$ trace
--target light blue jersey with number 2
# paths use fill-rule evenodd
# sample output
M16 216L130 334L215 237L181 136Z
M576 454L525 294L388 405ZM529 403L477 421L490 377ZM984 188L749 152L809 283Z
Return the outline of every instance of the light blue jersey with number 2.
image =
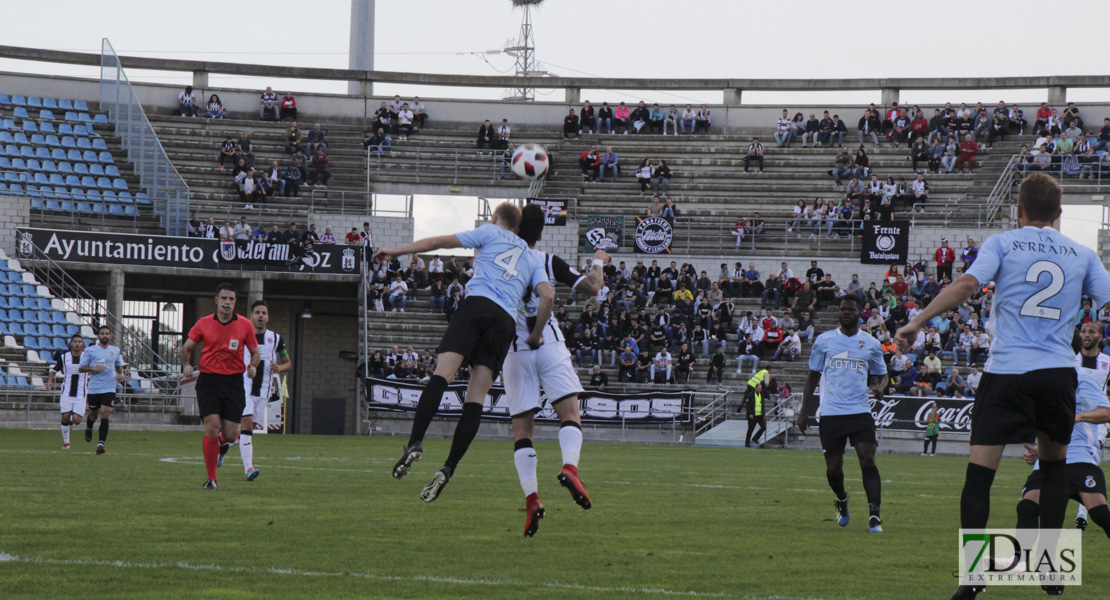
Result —
M1081 306L1082 296L1092 296L1096 309L1110 300L1110 277L1093 250L1079 244L1050 227L1027 227L991 236L982 247L975 262L966 274L975 278L981 286L993 280L997 285L988 328L992 341L984 371L999 374L1018 374L1041 369L1074 367L1075 357L1071 344L1075 319Z
M495 301L512 319L527 291L544 282L549 282L544 263L534 257L523 240L513 233L493 224L486 224L474 230L455 234L464 247L476 249L474 265L474 277L466 283L467 296L479 296Z

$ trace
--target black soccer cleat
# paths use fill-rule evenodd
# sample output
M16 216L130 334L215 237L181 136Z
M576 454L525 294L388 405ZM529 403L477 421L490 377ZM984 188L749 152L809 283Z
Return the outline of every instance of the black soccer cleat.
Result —
M1088 525L1087 519L1083 516L1077 516L1075 523L1076 528L1084 532Z
M1042 589L1047 595L1052 596L1063 596L1065 589L1065 587L1061 585L1041 585Z
M216 480L207 480L204 485L202 489L209 490L213 490L217 489L217 484Z
M93 434L93 430L90 428L86 428L85 435L84 433L84 438L86 442L91 442L92 440Z
M985 586L972 586L960 585L952 595L951 600L974 600L977 596L979 594L985 591Z
M395 464L392 473L394 478L401 479L405 477L410 471L412 464L420 460L422 456L422 446L420 442L416 442L410 446L404 448L401 456Z
M846 497L842 500L838 499L834 500L835 518L839 526L844 527L849 524L850 518L848 507L849 496L846 491Z
M433 502L438 496L449 481L453 471L446 465L436 472L432 479L424 488L421 493L421 499L426 503Z

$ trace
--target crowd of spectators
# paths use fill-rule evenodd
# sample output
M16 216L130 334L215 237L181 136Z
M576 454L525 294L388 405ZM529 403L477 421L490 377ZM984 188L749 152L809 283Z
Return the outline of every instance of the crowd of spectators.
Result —
M614 109L606 102L596 109L587 100L577 113L572 107L563 121L563 138L574 139L583 134L643 134L666 135L669 128L672 135L685 134L708 135L712 121L711 110L704 103L696 110L688 103L681 112L674 104L665 111L655 102L649 109L644 101L639 101L635 108L631 108L622 100Z

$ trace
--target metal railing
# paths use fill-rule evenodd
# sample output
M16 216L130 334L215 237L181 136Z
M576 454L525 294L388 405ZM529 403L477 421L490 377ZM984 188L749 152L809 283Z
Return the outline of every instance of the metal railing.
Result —
M356 216L360 218L373 217L399 217L412 218L414 198L410 195L404 197L403 209L397 210L382 209L378 207L378 195L361 191L341 190L311 190L307 204L285 204L272 206L256 201L251 209L246 209L236 202L188 199L184 205L189 215L196 210L205 218L212 217L221 223L227 220L238 222L239 217L244 216L256 223L267 222L285 224L289 222L308 223L313 216L322 214ZM334 234L341 238L344 232L338 231Z
M380 178L384 170L389 175L424 175L451 176L453 183L457 183L460 176L472 175L476 173L487 173L491 182L502 178L512 181L516 179L502 149L452 148L433 148L414 146L394 146L387 152L379 152L371 148L367 154L368 176L367 184L369 188L372 181L371 173Z
M1030 172L1043 172L1056 178L1061 187L1078 186L1088 186L1098 188L1110 184L1110 153L1090 155L1051 155L1047 163L1038 162L1039 154L1013 155L1003 173L1003 177L1010 173L1010 186ZM1048 167L1043 170L1039 168L1043 163ZM1000 177L999 186L1004 182Z
M102 43L99 101L101 110L107 110L109 122L113 124L115 132L121 139L122 148L127 152L127 160L133 164L135 173L153 203L154 214L159 217L167 235L184 235L187 208L190 192L189 187L170 161L149 120L110 42L105 38Z
M730 390L722 390L714 395L713 399L705 405L693 411L692 417L693 423L693 433L695 437L708 431L722 422L728 419L730 406L729 405Z

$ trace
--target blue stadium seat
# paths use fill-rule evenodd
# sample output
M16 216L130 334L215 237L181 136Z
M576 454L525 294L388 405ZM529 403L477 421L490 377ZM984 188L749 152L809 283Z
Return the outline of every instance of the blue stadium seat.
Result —
M112 180L106 177L98 177L97 180L96 187L103 189L112 189L113 185Z
M117 197L115 191L107 190L101 193L101 198L104 202L111 203L117 203Z
M8 120L1 117L0 118L0 130L9 130L15 128L13 127L9 127L8 124Z
M77 162L73 164L73 172L78 175L88 175L90 171L88 167L85 163L81 162Z
M64 351L68 350L68 344L66 338L57 337L52 338L53 346L54 351Z
M17 106L26 107L26 100L24 96L20 95L11 95L11 104Z
M33 121L29 120L24 120L22 126L22 130L25 132L37 132L38 130L37 124Z
M65 148L77 148L77 144L75 138L67 135L62 137L60 141L61 146Z
M37 96L28 96L26 99L26 106L33 108L42 108L42 103L41 98Z
M97 202L101 201L101 192L97 190L93 189L94 190L87 190L85 193L85 197L90 203Z
M31 196L30 207L33 210L43 210L43 201L41 197Z
M50 174L49 183L56 186L65 184L65 179L60 174L54 173Z
M95 124L107 124L108 120L105 114L97 114L93 116L92 121Z
M66 190L66 188L61 186L57 186L53 188L52 197L64 201L70 199L70 192ZM43 190L48 189L44 187Z
M72 110L74 107L72 101L69 99L59 99L58 104L58 108L64 110Z
M94 176L105 176L106 172L103 166L97 163L89 165L89 173Z
M65 174L70 174L74 173L73 167L69 162L65 161L61 161L57 163L57 169L60 173Z
M57 135L50 134L45 136L45 145L52 147L61 147L62 145Z
M81 122L78 117L78 113L70 111L66 111L64 115L64 120L68 122L75 123Z
M30 335L25 335L22 344L25 347L34 350L39 350L43 348L39 341L37 337Z
M81 177L80 184L81 186L87 188L96 188L96 180L91 176Z
M36 185L50 184L50 180L45 173L34 173L34 181Z
M114 163L114 159L110 153L106 151L101 151L97 156L97 161L104 164L110 164Z
M21 194L24 190L20 184L9 184L9 190L12 194L17 195Z
M98 158L96 153L90 150L87 150L82 153L82 160L88 163L93 163L98 162Z
M42 105L44 108L55 109L59 108L58 103L56 99L52 97L42 97Z
M75 100L73 104L73 108L78 111L89 111L88 106L84 100Z
M39 110L39 119L41 120L54 121L54 116L52 112L46 109Z
M115 165L109 165L104 168L105 175L115 178L122 177L118 169Z
M57 211L61 211L60 203L58 200L46 199L44 206L45 210Z
M41 324L41 323L36 326L38 335L43 336L49 337L53 336L53 332L49 324Z
M104 140L98 137L92 139L92 148L99 151L103 150L107 150L107 146Z
M22 284L21 288L23 292L22 296L29 298L33 298L37 297L37 293L33 285L26 284ZM31 300L31 304L26 308L34 308L34 302L35 301Z
M79 112L78 115L78 120L82 123L91 123L92 119L90 115L86 112Z
M83 150L93 150L92 145L88 138L80 137L76 138L76 147Z
M34 158L35 154L31 146L27 145L23 145L19 147L19 156L26 158Z
M35 146L42 146L46 145L46 140L44 135L37 133L31 135L30 143Z
M135 203L143 205L148 205L152 204L145 192L139 192L135 194Z
M52 314L52 318L54 322L66 326L67 330L67 335L72 335L78 332L79 328L75 325L69 324L62 312L58 311L54 311Z
M39 350L39 359L45 362L51 363L55 362L52 352L47 350Z
M118 194L118 201L123 204L133 204L133 199L130 193L126 191L123 191Z
M66 123L60 123L57 128L57 132L62 135L73 135L73 128L70 124Z
M108 214L116 216L124 216L124 206L119 204L110 204L108 207Z
M3 119L3 129L15 130L16 128L15 124L13 119Z
M127 182L121 178L117 178L111 181L111 185L112 189L119 190L127 190Z
M48 123L40 123L39 126L40 132L45 133L56 133L53 123L46 122Z
M0 143L9 144L13 144L15 143L12 132L7 131L0 131ZM6 149L4 153L7 153Z
M18 390L27 390L31 388L30 384L25 376L17 376L14 378L16 382L14 387Z
M21 312L23 312L24 322L32 324L38 324L40 321L35 311L26 309ZM27 331L26 326L24 331ZM26 296L26 294L23 295Z
M93 214L92 206L86 202L78 202L76 206L77 206L77 212L85 214Z
M40 163L37 159L29 159L27 162L27 169L38 172L43 171L42 167Z
M67 175L64 180L64 184L71 187L89 187L84 183L85 177L80 178L76 175Z
M50 159L50 150L44 147L39 147L35 149L34 154L35 158L44 159Z
M12 271L5 271L0 281L9 283L13 283L22 284L23 282L22 276L18 272Z
M24 107L18 106L13 110L13 117L21 119L28 119L29 117L27 110Z
M12 172L5 172L4 175L4 180L11 184L16 184L22 181L21 174ZM13 160L13 169L17 168L14 164ZM10 191L12 189L10 185L9 187ZM20 159L14 159L17 160L22 160Z
M60 171L54 161L48 159L42 161L42 170L48 172L58 172Z
M61 200L60 211L69 213L74 211L74 206L73 202L65 200Z
M9 106L11 105L11 100L7 94L0 93L0 105Z
M4 144L5 153L9 156L15 157L20 155L20 150L13 140L13 142Z
M87 130L85 125L81 124L73 125L73 131L74 135L82 137L87 137L93 134Z
M13 134L14 143L19 144L22 146L25 146L31 144L25 133L20 131ZM23 148L20 148L20 152L22 153Z
M51 150L50 157L55 160L62 161L67 160L67 156L65 150L59 148L55 148Z
M128 205L124 206L124 216L138 216L138 212L137 208L133 205Z
M5 323L10 321L9 317L8 319L8 314L6 309L0 308L0 322L4 322Z
M6 157L0 156L0 168L5 169L11 169L12 167L10 160Z
M104 204L92 204L92 210L93 214L97 214L102 215L106 213L107 211Z
M74 149L66 150L66 159L75 162L88 162L86 158L82 154L79 150ZM95 155L93 157L95 160Z

